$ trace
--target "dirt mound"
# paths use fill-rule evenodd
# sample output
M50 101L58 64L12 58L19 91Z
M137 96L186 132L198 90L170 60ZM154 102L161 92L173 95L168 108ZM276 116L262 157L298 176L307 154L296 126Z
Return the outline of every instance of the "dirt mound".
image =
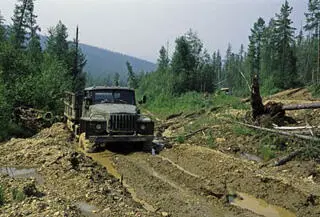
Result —
M106 169L100 166L90 158L79 152L76 152L69 133L64 124L58 123L29 139L14 139L0 146L0 165L4 166L4 171L9 170L6 175L2 175L0 183L5 189L5 201L4 206L0 207L0 213L4 216L24 216L27 212L33 216L79 216L85 214L91 216L152 216L130 197L131 196L118 180L111 176ZM22 191L24 184L30 181L34 181L36 189L41 193L41 197L34 196L28 197L25 192L20 202L13 200L10 193L15 185ZM16 178L11 171L19 171L15 168L33 168L37 177L28 176ZM26 205L30 208L25 209Z

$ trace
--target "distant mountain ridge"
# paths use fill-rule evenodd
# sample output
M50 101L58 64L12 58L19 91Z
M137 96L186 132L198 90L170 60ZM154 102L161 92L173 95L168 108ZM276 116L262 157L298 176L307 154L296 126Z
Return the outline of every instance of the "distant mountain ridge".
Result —
M80 44L81 51L86 55L87 63L84 69L94 78L105 77L109 74L113 75L118 72L121 78L123 79L127 78L127 72L126 63L128 60L133 67L134 72L138 73L142 71L147 72L155 71L156 67L154 63L144 60L135 57L104 49L89 45L84 44Z
M100 48L86 44L80 43L79 46L86 57L87 63L84 69L88 74L88 75L94 79L100 79L108 77L108 75L112 77L115 73L120 73L120 80L126 80L128 71L127 73L126 63L128 60L133 67L134 72L139 73L142 71L146 72L150 72L156 70L156 64L142 59L127 55L116 52L111 51L107 49ZM46 36L41 36L41 44L44 49L46 45L47 37Z

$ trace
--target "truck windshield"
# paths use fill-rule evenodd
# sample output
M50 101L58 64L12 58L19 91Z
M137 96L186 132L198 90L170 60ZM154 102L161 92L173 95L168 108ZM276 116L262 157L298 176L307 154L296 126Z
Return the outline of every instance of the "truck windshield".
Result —
M129 104L134 105L135 103L134 91L118 90L111 90L105 91L106 90L102 91L95 92L94 97L94 104L109 103Z

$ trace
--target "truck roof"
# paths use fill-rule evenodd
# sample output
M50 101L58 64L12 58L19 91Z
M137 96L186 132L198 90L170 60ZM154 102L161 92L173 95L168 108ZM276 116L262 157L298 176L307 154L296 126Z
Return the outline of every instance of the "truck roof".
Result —
M119 87L113 86L115 87L100 86L94 86L86 88L85 87L85 91L100 90L127 90L134 91L134 89L127 87Z

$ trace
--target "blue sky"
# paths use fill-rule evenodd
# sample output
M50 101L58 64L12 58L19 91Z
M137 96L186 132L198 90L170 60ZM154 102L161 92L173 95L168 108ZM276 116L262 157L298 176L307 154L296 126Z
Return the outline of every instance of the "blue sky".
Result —
M46 34L49 27L54 25L60 20L69 27L70 39L74 35L76 24L80 26L80 41L84 43L128 54L155 62L158 56L158 50L169 41L171 52L174 48L174 40L191 28L196 31L210 53L217 49L225 51L229 42L233 45L233 50L237 51L242 43L247 45L250 29L259 16L267 21L280 11L282 0L36 0L35 4L38 23L42 29L42 34ZM289 0L289 4L293 7L292 19L296 28L299 30L305 20L304 13L307 9L307 0ZM0 7L1 12L9 24L14 8L15 0L1 0Z

